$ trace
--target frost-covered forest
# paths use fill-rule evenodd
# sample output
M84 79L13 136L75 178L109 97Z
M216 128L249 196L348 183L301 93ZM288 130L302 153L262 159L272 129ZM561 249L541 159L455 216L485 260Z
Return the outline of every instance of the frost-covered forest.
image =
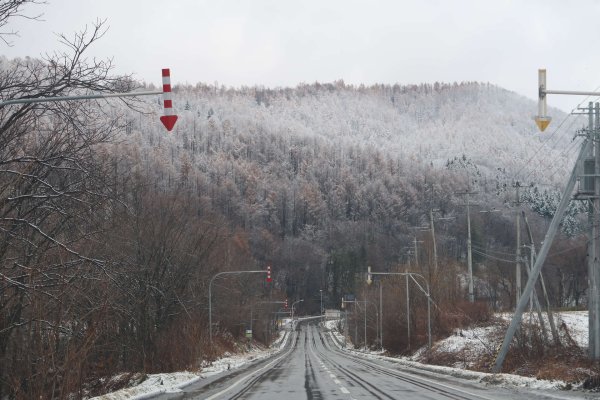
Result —
M162 105L160 97L123 102L119 100L28 104L0 106L0 398L63 398L97 391L90 382L121 371L162 371L180 369L215 356L216 348L208 345L208 284L217 272L273 268L274 283L268 285L262 275L234 276L218 280L213 288L213 331L222 348L244 334L252 311L256 338L266 343L271 339L270 308L257 306L263 300L304 300L296 311L303 314L318 313L322 294L325 308L338 308L343 294L374 295L364 282L367 265L378 271L415 271L426 275L436 302L434 334L442 334L451 326L447 316L466 309L466 221L464 199L455 193L472 189L472 228L477 300L499 311L514 307L515 217L522 208L531 224L535 244L539 244L573 162L577 143L571 141L576 122L545 144L532 121L534 102L492 84L472 82L443 84L352 86L339 82L303 84L293 88L223 87L216 84L174 85L174 101L179 120L173 133L166 133L158 121ZM2 100L154 88L129 77L113 76L110 62L86 58L86 48L101 36L102 24L85 34L68 40L65 52L48 55L46 59L0 59L0 96ZM552 302L555 307L577 307L586 302L584 203L573 202L560 239L544 268ZM385 305L385 330L402 330L402 310L393 294L402 287L391 279ZM423 298L414 296L415 345L424 343ZM389 345L390 351L403 351L405 344L400 337ZM515 206L515 184L521 185L521 209ZM554 110L556 121L566 117Z

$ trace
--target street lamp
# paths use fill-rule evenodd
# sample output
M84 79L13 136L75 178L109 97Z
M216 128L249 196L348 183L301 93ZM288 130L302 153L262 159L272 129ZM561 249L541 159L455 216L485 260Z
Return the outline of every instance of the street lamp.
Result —
M218 277L223 275L232 274L256 273L267 273L267 270L253 270L251 271L227 271L218 273L214 275L211 279L209 283L209 339L212 346L212 342L213 344L212 337L212 285L214 280Z
M292 324L293 326L294 318L294 306L299 303L305 301L302 299L292 303L291 310L291 314Z
M252 332L253 328L253 314L254 306L256 305L269 303L267 304L283 304L286 302L284 301L261 301L257 303L256 303L251 306L250 321L250 329Z
M372 304L375 308L377 317L379 317L379 310L376 304L371 302L367 300L353 300L349 301L342 298L342 308L345 308L345 303L349 303L360 304L360 303L364 304L364 310L363 308L364 316L364 346L366 350L367 344L367 323L366 325L367 318L366 320L367 312L367 306L368 304ZM377 320L377 331L379 328L379 323ZM357 333L355 333L355 338L357 335Z
M322 289L318 290L320 291L320 314L322 317L323 313L323 291Z
M431 348L432 344L431 329L431 317L430 306L432 301L430 296L430 292L429 285L426 279L423 275L417 273L407 272L403 273L397 272L372 272L371 268L369 265L367 275L367 284L371 285L373 281L372 278L373 275L397 275L409 277L413 280L420 290L426 295L427 299L428 328L428 348L432 349ZM422 278L426 286L426 290L424 290L417 280L416 281L415 276ZM407 325L410 326L410 324Z

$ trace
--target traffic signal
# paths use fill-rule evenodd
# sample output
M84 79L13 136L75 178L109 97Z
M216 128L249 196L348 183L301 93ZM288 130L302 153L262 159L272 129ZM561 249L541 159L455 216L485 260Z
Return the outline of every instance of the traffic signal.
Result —
M287 310L288 306L288 299L287 298L285 299L284 308L286 308Z
M266 281L267 283L271 283L272 281L271 270L271 266L267 266L267 274Z
M534 119L540 131L544 131L551 122L551 118L547 114L546 86L546 69L539 69L538 72L538 115L534 117Z
M367 284L371 285L373 281L372 280L371 266L368 266L367 280Z

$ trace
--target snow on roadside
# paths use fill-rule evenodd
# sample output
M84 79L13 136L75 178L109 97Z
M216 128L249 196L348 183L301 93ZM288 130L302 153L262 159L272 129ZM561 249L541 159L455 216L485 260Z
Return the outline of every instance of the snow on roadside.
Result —
M325 325L337 347L343 350L368 359L383 360L408 367L470 380L502 387L521 387L530 389L551 390L557 390L567 387L567 383L559 380L553 381L543 380L535 378L503 373L497 374L473 371L462 369L469 366L464 363L450 367L426 364L415 361L421 351L410 357L392 357L380 355L380 351L372 351L354 350L347 348L343 348L344 338L342 334L337 331L337 321L327 321ZM478 353L490 351L493 347L491 337L496 329L492 327L478 327L470 329L457 329L454 335L437 342L434 346L441 351L453 352L466 351L475 357ZM578 344L587 343L587 312L560 313L560 322L564 321L569 328L574 339ZM585 341L581 329L585 324ZM574 332L579 332L576 339Z
M560 332L562 324L567 327L571 337L580 348L588 348L588 311L566 311L564 312L556 312L554 313L556 325ZM527 312L522 315L522 321L527 322L537 323L538 319L537 314ZM507 322L510 322L513 316L513 313L500 313L495 315ZM547 328L549 326L547 315L545 313L543 318ZM561 332L561 338L565 333Z
M448 353L462 353L462 361L455 363L453 367L460 368L471 368L483 353L494 353L495 349L494 341L491 339L498 331L498 326L486 326L484 327L475 327L468 329L455 329L453 335L437 342L433 346L433 351ZM412 360L417 360L421 352L409 358Z
M146 380L138 385L132 387L119 390L115 392L92 398L96 400L138 400L147 399L165 393L174 393L180 391L180 389L193 383L199 380L200 376L197 373L185 371L181 372L148 375Z
M279 352L285 347L290 335L288 331L280 331L277 339L269 349L264 350L256 347L247 353L237 354L233 354L225 353L225 357L216 360L202 367L200 372L191 372L187 371L170 373L153 374L149 374L143 382L135 386L123 389L93 398L89 400L139 400L148 399L163 393L178 393L183 388L198 381L225 371L238 368L249 362L269 357Z
M588 338L589 334L588 327L589 320L588 319L588 311L575 311L571 312L562 312L558 314L557 328L561 326L563 322L568 328L572 339L576 342L579 347L586 348L588 347Z
M338 346L343 347L347 345L352 345L351 341L347 341L343 334L339 332L338 328L341 320L327 320L323 322L324 327L327 329L334 339Z

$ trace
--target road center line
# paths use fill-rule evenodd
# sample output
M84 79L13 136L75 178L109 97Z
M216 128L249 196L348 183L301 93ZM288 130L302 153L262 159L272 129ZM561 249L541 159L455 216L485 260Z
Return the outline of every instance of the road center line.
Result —
M251 377L255 376L261 372L271 367L278 362L289 355L294 350L295 346L292 341L290 350L281 356L276 358L276 359L269 363L265 366L243 377L225 389L205 399L207 400L211 400L215 399L237 386L244 381ZM294 340L296 335L293 336L295 337L290 340Z

